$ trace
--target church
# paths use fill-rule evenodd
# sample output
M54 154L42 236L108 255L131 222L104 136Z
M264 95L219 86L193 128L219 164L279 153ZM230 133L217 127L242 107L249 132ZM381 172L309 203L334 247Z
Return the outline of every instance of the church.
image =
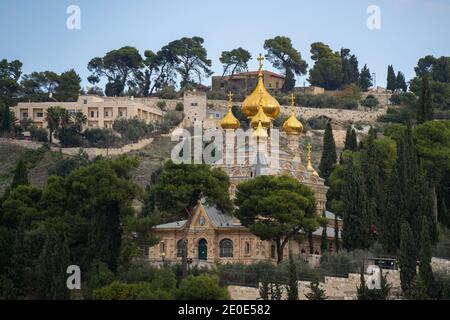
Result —
M317 215L325 215L328 221L326 228L329 246L328 252L336 249L336 232L339 240L342 227L342 220L326 209L326 196L328 188L313 166L311 159L311 144L307 146L306 159L303 159L303 153L300 146L300 140L304 127L298 119L294 109L294 97L291 98L291 115L284 123L280 136L288 142L286 148L280 148L272 122L280 115L281 107L277 100L270 94L264 85L262 67L264 58L260 54L259 59L259 75L256 87L250 95L246 97L242 105L242 110L252 126L251 134L256 142L256 146L247 142L238 141L235 134L241 127L239 120L232 114L232 95L230 91L228 112L220 122L221 129L225 132L224 148L225 152L224 157L234 161L219 161L213 165L224 170L230 178L230 198L234 197L237 185L242 182L261 175L290 175L312 189L316 198ZM235 263L252 263L262 261L277 262L275 246L271 241L262 240L241 224L239 220L199 201L194 213L193 219L188 232L188 260L194 264ZM157 225L154 231L159 240L158 244L146 250L147 258L154 263L181 261L183 246L182 241L186 220ZM323 230L321 226L309 237L302 234L290 240L283 253L285 259L290 252L298 257L321 254L321 238ZM247 154L244 150L250 150Z

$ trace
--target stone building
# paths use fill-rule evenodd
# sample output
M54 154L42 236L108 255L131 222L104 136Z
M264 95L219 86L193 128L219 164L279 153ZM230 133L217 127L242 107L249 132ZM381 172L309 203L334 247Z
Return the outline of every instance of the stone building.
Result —
M258 82L259 75L259 71L253 71L249 72L244 72L235 74L232 76L212 76L212 90L225 92L232 91L239 94L247 95L253 91L256 86ZM285 77L281 75L267 70L263 70L262 73L263 77L263 81L266 87L270 89L280 90L283 86Z
M277 137L278 131L273 129L273 120L282 112L278 101L270 95L263 82L262 63L260 63L258 82L255 89L243 102L242 111L249 118L252 129L247 132L244 140L238 138L237 133L240 128L240 122L232 113L232 95L230 91L228 111L219 124L225 135L222 155L213 165L225 171L230 179L230 195L233 199L238 184L261 175L291 176L312 189L316 200L316 214L320 216L324 214L328 220L326 232L330 251L335 250L336 231L339 240L343 222L326 209L326 196L328 188L312 165L311 152L312 146L308 145L305 160L300 145L303 128L294 109L294 97L292 96L290 117L284 122L282 134L287 141L287 149L280 148ZM189 230L185 230L186 220L155 226L155 233L160 239L160 243L147 250L149 260L157 262L180 260L183 248L183 234L188 233L188 257L196 262L237 262L248 263L260 261L277 261L274 242L261 240L241 224L239 220L199 202L196 208ZM287 256L290 250L294 255L320 254L322 228L318 228L311 237L303 236L291 238L282 255Z
M123 118L130 119L135 117L144 120L148 123L152 123L161 122L163 117L163 112L158 108L152 107L136 101L132 98L124 99L105 98L96 96L80 96L76 102L23 102L11 108L18 120L31 119L37 127L46 128L47 124L45 119L48 108L58 106L64 108L71 114L78 112L82 112L87 118L87 127L111 128L113 123L116 119Z

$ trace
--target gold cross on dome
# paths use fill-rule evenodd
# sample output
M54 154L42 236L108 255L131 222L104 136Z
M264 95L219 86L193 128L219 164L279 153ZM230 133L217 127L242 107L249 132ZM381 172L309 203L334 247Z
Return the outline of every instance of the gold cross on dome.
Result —
M230 90L228 94L229 102L229 108L232 108L232 98L234 95Z
M293 93L291 96L291 111L294 112L295 101L295 97Z
M229 102L232 102L232 98L234 95L230 90L228 94Z
M264 59L265 60L264 56L260 53L257 59L259 63L259 71L263 70L262 69Z

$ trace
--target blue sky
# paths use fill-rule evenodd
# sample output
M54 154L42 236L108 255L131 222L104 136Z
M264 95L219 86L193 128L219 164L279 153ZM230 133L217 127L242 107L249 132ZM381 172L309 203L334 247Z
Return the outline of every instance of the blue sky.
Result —
M319 41L329 44L334 51L344 47L349 48L357 55L361 68L366 62L371 71L376 73L378 85L385 85L387 64L393 64L395 69L403 71L408 80L414 76L414 68L419 58L429 54L437 56L450 55L450 0L316 0L312 1L294 0L229 0L225 1L203 0L168 0L162 1L140 0L69 0L0 0L0 59L20 59L24 64L23 73L48 70L60 72L73 68L82 76L84 86L89 85L86 79L89 73L86 67L91 58L104 55L108 51L126 45L136 46L142 53L145 49L157 50L168 42L184 36L202 36L216 74L221 74L222 68L219 59L221 52L241 46L250 51L254 58L263 50L264 40L279 35L288 35L311 67L310 44ZM70 30L66 28L67 7L74 4L81 8L81 30ZM365 24L369 15L365 12L369 5L378 5L381 10L381 30L369 30ZM254 59L250 64L251 69L256 68L258 62ZM300 77L297 84L301 86L307 77ZM272 69L267 62L265 69Z

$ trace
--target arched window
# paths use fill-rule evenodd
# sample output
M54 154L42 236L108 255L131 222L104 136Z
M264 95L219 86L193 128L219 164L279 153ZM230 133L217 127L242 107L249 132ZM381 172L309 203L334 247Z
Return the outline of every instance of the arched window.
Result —
M276 258L276 250L275 245L272 245L271 248L271 258L274 259Z
M228 239L224 239L220 241L220 257L233 257L233 244L232 240Z
M246 241L244 244L244 251L245 255L250 255L251 253L251 245L249 241Z
M160 253L165 253L165 244L166 243L162 242L160 244Z
M177 257L182 257L183 255L184 246L183 245L183 239L180 239L177 243ZM187 244L186 242L186 246L187 248Z

